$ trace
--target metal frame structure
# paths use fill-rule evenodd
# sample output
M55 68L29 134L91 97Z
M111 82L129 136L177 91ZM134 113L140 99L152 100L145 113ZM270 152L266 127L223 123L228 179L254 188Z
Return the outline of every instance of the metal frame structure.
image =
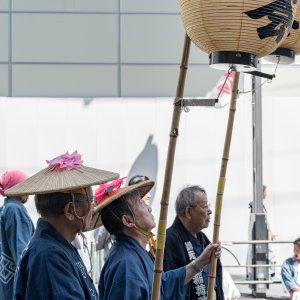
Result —
M265 221L265 217L262 200L263 190L263 169L262 146L262 117L261 84L261 78L256 76L252 76L252 110L253 144L253 211L250 217L254 222L250 232L252 240L268 240L268 235L267 226ZM268 268L262 267L255 268L247 268L247 279L251 282L265 282L266 283L251 285L252 294L256 297L265 298L267 287L266 281L269 279L269 272ZM267 243L256 243L251 245L252 249L249 253L253 256L250 258L251 264L260 266L261 265L268 265L268 258L269 248ZM258 63L258 70L262 69L260 60Z
M221 243L223 249L227 249L230 254L234 256L234 257L238 264L223 265L224 268L246 268L247 271L252 270L251 275L255 269L258 270L266 269L265 270L269 275L269 268L281 268L282 264L263 263L265 264L240 264L239 259L234 255L235 254L224 246L241 245L247 245L256 246L260 245L279 244L291 244L294 242L291 240L281 240L276 241L272 240L250 240L246 241L227 241ZM258 296L257 297L261 298L262 294L266 294L266 291L262 289L268 289L269 284L281 284L281 280L277 279L274 279L267 277L263 279L259 279L255 278L243 280L234 280L235 284L242 285L252 285L252 294L255 295L255 292ZM259 291L256 287L256 285L259 285Z

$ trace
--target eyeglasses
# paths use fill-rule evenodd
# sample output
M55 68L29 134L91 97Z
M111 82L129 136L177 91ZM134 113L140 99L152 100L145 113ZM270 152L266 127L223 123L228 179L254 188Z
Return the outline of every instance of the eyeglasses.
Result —
M210 204L208 204L200 207L203 209L208 210L210 209Z
M207 204L203 205L197 205L199 204L192 206L190 206L194 208L195 207L199 207L205 210L209 210L210 209L210 205L212 205L208 202Z

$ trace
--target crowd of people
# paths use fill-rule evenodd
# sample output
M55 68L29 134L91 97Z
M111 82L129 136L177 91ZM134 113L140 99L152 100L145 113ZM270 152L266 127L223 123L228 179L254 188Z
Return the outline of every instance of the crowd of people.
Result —
M149 202L151 190L155 182L143 175L137 175L130 179L127 186L123 185L124 178L120 179L117 173L84 166L79 153L65 154L48 161L49 166L30 177L20 170L7 171L2 175L0 183L1 193L5 198L4 203L0 210L0 299L146 299L151 299L156 245L152 231L156 225ZM241 296L233 283L228 272L224 271L220 260L221 250L220 244L212 244L203 232L209 225L212 212L205 189L197 185L183 187L175 201L176 217L173 223L167 230L162 278L160 291L161 299L207 299L208 281L210 269L209 264L212 253L217 257L217 266L214 298L218 300L228 300L237 299ZM80 252L85 241L84 232L93 230L97 250L105 249L105 263L99 275L98 289L94 286ZM300 273L295 271L300 264L300 238L294 242L294 257L285 262L282 269L282 278L293 300L298 300L300 293ZM36 209L40 216L35 229L24 205L30 195L34 195ZM92 186L96 185L99 187L93 193Z

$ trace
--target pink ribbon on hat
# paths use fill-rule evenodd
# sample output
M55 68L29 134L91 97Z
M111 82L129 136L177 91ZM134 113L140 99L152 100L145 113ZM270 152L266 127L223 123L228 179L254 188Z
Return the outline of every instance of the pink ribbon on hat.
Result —
M70 170L74 169L79 168L81 167L83 162L81 159L81 155L76 152L78 151L75 151L71 154L70 155L67 151L66 153L51 160L46 160L46 162L52 166L53 166L54 169L60 169L64 170L65 169Z
M22 171L18 170L8 170L2 174L0 182L0 194L4 196L6 190L27 179L28 177L28 175Z
M122 177L124 178L117 179L109 183L106 183L99 186L94 195L97 200L98 205L99 204L109 197L112 192L120 188L120 187L123 183L124 179L128 178L126 177Z

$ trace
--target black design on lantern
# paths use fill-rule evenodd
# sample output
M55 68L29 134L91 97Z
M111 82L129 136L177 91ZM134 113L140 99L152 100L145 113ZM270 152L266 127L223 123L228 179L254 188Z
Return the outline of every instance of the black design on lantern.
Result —
M299 22L295 20L294 20L292 25L292 29L296 29L295 30L299 29Z
M267 17L271 22L265 26L257 28L257 32L260 39L263 39L269 37L276 37L276 42L279 43L282 39L285 33L285 30L290 28L293 25L297 26L298 25L293 23L293 7L297 2L297 0L276 0L266 5L250 11L245 12L250 18L255 19L259 19L263 17Z
M299 29L299 22L295 20L294 20L292 25L292 29L296 30ZM291 33L289 32L287 36L289 37Z

